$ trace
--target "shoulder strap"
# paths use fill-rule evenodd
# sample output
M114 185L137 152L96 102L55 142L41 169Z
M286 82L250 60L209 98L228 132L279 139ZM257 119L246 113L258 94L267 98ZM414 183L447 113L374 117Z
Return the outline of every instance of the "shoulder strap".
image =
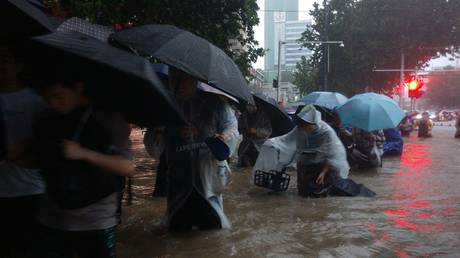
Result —
M86 110L81 119L72 137L73 142L74 141L78 141L79 138L85 126L91 115L93 111L93 109L91 105L86 109Z

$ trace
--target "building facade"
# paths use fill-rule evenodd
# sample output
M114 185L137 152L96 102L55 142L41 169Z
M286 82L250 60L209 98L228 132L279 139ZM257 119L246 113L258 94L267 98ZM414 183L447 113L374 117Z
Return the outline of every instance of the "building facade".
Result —
M298 0L265 0L265 16L264 25L265 34L264 38L265 44L264 48L267 49L265 57L264 66L264 70L276 70L278 63L278 44L279 40L284 41L285 39L285 21L294 21L298 20ZM282 57L281 64L283 64L283 59L284 57L282 49L281 55Z
M302 48L301 44L297 42L301 37L302 33L306 30L307 26L311 25L311 21L307 20L299 20L295 21L286 21L285 26L285 38L284 43L285 41L284 47L285 51L284 52L284 63L283 63L285 70L290 71L295 70L296 64L300 61L302 56L304 56L308 59L312 54L311 50L306 48Z
M310 20L298 20L298 0L266 0L265 5L265 43L264 47L267 51L265 55L264 66L264 76L266 82L271 82L278 77L278 61L279 41L285 42L280 49L281 53L280 57L281 81L286 82L291 81L291 74L303 55L308 59L312 54L310 50L302 47L297 41L301 38L301 34L306 30L307 26L312 24Z

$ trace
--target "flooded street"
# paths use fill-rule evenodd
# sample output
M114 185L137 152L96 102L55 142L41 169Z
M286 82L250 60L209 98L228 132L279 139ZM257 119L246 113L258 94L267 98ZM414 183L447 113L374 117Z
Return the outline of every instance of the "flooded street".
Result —
M433 132L434 138L418 139L414 133L406 140L403 157L385 158L383 168L375 171L352 172L352 179L364 184L377 193L377 198L352 198L340 197L317 199L307 199L296 196L296 182L291 182L290 191L280 194L269 194L265 189L250 185L250 170L234 169L232 182L224 195L226 212L233 225L233 230L196 232L174 235L169 233L160 226L166 205L166 198L152 198L154 175L152 168L157 164L150 159L143 149L142 138L138 130L133 133L135 156L139 173L134 179L133 202L131 206L124 206L123 222L120 227L118 255L122 258L151 257L458 257L460 253L460 158L460 140L454 139L454 127L436 126Z

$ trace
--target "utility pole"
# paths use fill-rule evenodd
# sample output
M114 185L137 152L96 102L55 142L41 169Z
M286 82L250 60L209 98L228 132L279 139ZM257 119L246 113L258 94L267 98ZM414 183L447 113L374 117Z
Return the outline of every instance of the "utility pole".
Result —
M323 66L324 72L323 70L324 76L324 83L323 90L326 91L328 90L328 83L329 63L329 46L327 43L323 48L324 53L323 60ZM329 37L328 38L329 24L328 9L327 0L324 0L323 4L324 6L325 15L324 20L325 18L324 27L324 34L323 39L324 41L328 41Z

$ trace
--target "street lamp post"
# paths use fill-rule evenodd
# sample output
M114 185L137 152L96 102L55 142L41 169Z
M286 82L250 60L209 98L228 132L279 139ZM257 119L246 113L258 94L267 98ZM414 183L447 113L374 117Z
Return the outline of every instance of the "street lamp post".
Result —
M324 83L323 90L326 91L328 90L328 75L329 71L330 45L329 44L325 45L324 45L323 49L325 52L325 56L327 56L327 60L325 60L323 65L324 75ZM323 40L328 41L329 39L328 33L329 29L329 20L327 0L324 0L323 4L324 6L324 15L325 13L324 20L324 31Z
M328 75L330 68L329 62L330 60L330 53L329 48L330 50L330 44L339 44L340 47L344 47L344 42L342 41L331 41L328 40L324 41L305 41L302 43L319 44L326 44L325 51L327 51L325 58L326 58L325 62L324 63L324 85L323 90L326 91L327 91L328 87Z
M286 42L279 40L278 45L278 59L277 76L278 85L277 90L277 102L281 101L280 100L280 96L281 74L281 46Z

